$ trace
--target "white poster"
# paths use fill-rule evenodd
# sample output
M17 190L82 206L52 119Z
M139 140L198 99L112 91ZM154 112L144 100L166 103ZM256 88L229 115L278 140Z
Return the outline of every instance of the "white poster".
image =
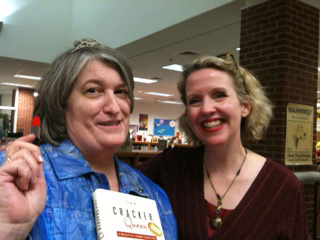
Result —
M289 103L287 107L287 118L286 135L285 158L285 165L312 165L313 141L313 128L314 110L313 106Z

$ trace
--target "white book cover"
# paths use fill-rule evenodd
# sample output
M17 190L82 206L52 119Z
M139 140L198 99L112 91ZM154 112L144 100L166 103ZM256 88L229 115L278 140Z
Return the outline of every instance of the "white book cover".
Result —
M102 189L98 189L93 192L93 199L97 233L97 239L119 239L123 240L128 239L128 240L139 239L156 240L165 239L164 236L158 211L155 200L153 200L128 194Z

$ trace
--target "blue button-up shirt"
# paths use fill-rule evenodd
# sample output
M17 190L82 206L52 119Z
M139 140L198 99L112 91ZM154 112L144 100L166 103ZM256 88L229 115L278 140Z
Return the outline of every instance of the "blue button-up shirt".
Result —
M43 168L47 186L47 199L45 209L38 218L29 235L29 239L62 239L66 240L75 239L96 239L96 230L93 205L92 197L92 193L96 188L110 189L108 181L105 175L101 173L97 173L93 171L81 153L69 140L65 140L57 147L48 144L44 144L40 147L44 161ZM156 201L164 233L165 239L178 239L176 221L168 198L165 192L158 186L137 170L120 161L115 157L115 163L120 185L120 192L125 193L135 193ZM0 153L0 163L2 164L5 158L5 152Z

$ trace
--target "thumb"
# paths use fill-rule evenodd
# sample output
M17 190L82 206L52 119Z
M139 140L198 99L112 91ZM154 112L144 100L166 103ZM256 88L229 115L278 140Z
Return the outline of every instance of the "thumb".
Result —
M44 179L45 178L44 175L43 167L43 163L40 163L39 166L38 176L40 179Z
M35 139L35 135L33 134L29 134L29 135L18 138L17 141L20 141L32 143Z
M33 134L29 134L29 135L21 137L16 140L17 141L32 143L34 141L35 137L35 135ZM0 151L3 151L7 149L7 147L14 141L11 141L5 145L3 145L0 147Z

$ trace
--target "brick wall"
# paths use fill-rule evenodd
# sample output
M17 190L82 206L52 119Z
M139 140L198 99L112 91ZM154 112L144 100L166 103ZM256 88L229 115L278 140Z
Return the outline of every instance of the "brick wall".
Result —
M28 135L29 134L32 122L34 103L34 99L33 94L34 90L31 89L19 88L18 107L17 121L17 125L16 129L23 129L23 133L24 135Z
M285 154L286 126L286 112L288 103L298 103L313 106L316 113L318 71L319 14L319 10L298 0L271 0L242 10L241 15L241 23L240 64L253 72L265 87L268 94L275 106L274 111L274 117L266 134L264 139L255 144L249 144L249 148L265 156L270 157L276 161L284 164ZM309 231L312 232L313 201L314 191L313 185L304 185L307 205L307 216ZM295 166L289 168L295 171L311 171L315 170L315 165L310 166ZM316 133L316 114L314 115L314 134L313 141L315 145Z
M318 65L318 44L319 14L318 10L310 6L295 0L274 0L246 9L242 10L241 31L241 44L240 61L241 65L251 70L257 75L261 82L267 89L269 96L275 105L274 114L274 118L266 135L265 139L255 146L260 153L266 154L279 162L284 162L286 123L286 107L289 102L316 106L317 96L316 94L318 73L317 69ZM315 121L314 129L316 129L316 117Z

